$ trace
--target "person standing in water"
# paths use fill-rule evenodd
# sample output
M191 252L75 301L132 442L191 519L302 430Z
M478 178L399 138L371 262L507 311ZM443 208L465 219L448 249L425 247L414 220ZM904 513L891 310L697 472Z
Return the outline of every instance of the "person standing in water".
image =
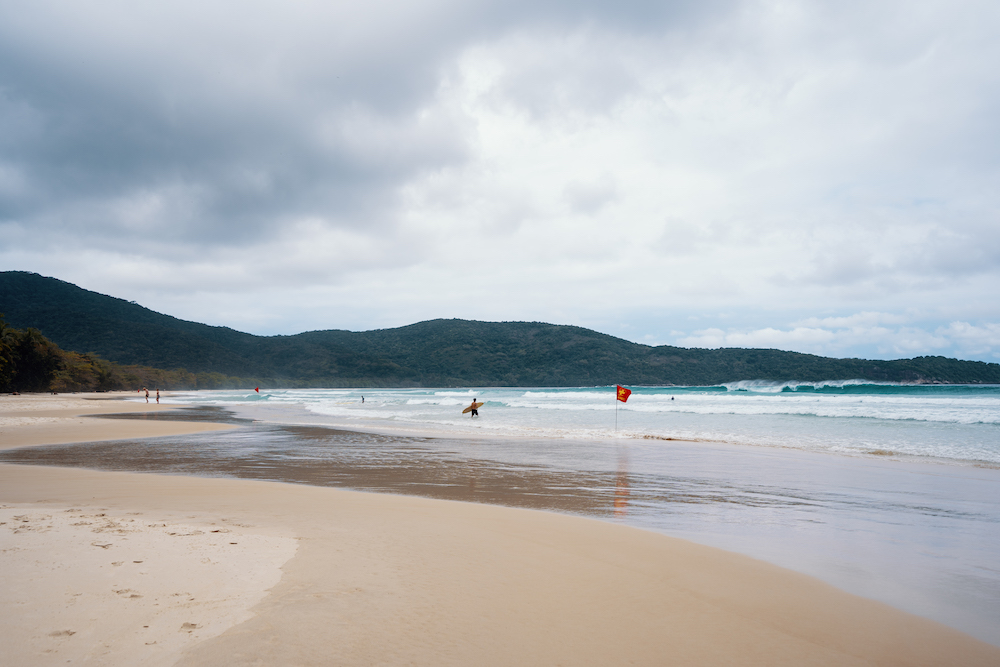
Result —
M477 402L477 398L474 398L470 407L471 407L471 417L475 417L478 416Z

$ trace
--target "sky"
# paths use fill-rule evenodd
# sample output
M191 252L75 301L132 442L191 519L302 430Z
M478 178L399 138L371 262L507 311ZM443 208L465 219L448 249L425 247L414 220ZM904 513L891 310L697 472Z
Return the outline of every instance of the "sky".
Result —
M1000 362L1000 4L993 1L782 1L506 0L137 2L104 0L76 3L0 1L0 270L34 271L185 319L266 335L325 329L371 330L438 318L571 323L649 345L778 348L838 357L905 358L928 354Z

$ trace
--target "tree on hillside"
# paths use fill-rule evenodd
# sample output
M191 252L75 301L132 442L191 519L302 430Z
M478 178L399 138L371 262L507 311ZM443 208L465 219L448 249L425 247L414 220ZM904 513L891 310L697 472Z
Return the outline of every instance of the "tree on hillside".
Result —
M63 367L59 348L44 337L37 329L29 328L14 333L12 340L13 355L16 365L16 373L12 379L13 388L18 391L41 392L48 391L57 371Z
M13 379L15 370L13 343L15 330L8 326L4 320L2 314L0 314L0 390L6 391L11 384Z

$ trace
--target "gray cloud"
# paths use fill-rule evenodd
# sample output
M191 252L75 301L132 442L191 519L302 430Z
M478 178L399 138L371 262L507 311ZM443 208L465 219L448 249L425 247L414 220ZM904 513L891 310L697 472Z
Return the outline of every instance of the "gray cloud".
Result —
M998 78L1000 11L989 2L768 3L764 2L452 2L153 4L100 0L85 7L46 2L0 7L0 267L39 271L183 316L268 333L331 327L391 326L438 316L563 320L646 341L767 341L803 349L862 350L864 337L825 325L795 324L817 318L926 311L900 324L865 328L880 354L922 346L990 357L1000 311L992 294L1000 274Z
M691 3L477 3L376 4L363 12L349 6L308 5L308 10L260 3L216 5L214 11L186 2L157 9L111 2L94 13L52 4L7 11L0 47L0 116L4 121L3 159L22 186L4 193L2 215L5 220L27 220L65 232L66 227L84 223L95 233L107 223L114 238L124 230L100 219L105 213L88 205L97 200L131 199L157 193L182 200L170 217L173 234L201 242L219 242L233 229L253 238L288 215L322 215L332 219L376 221L396 187L420 171L439 169L467 159L466 138L457 119L420 117L436 92L442 67L471 43L525 25L565 26L592 22L646 29L696 14ZM38 214L74 203L80 205L48 217Z

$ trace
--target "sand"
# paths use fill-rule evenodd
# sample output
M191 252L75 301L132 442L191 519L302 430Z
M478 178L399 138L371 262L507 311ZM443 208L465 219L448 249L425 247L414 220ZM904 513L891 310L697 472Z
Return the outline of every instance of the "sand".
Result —
M229 522L208 523L195 516L188 518L76 504L72 507L44 504L0 504L0 558L3 562L1 613L4 619L5 664L20 665L81 663L114 664L173 664L184 649L252 617L251 610L281 578L280 567L296 553L297 541L292 538L260 535Z
M699 665L998 665L1000 649L938 624L838 590L819 581L756 560L654 533L594 520L521 509L266 482L0 465L0 618L0 638L8 664L271 665L381 664L452 665L656 664Z
M34 445L42 445L176 435L212 430L226 430L234 426L221 424L105 419L94 418L86 415L152 412L177 408L182 406L155 403L155 391L149 403L122 400L143 396L132 392L102 393L0 395L0 449ZM161 400L168 395L163 393Z

